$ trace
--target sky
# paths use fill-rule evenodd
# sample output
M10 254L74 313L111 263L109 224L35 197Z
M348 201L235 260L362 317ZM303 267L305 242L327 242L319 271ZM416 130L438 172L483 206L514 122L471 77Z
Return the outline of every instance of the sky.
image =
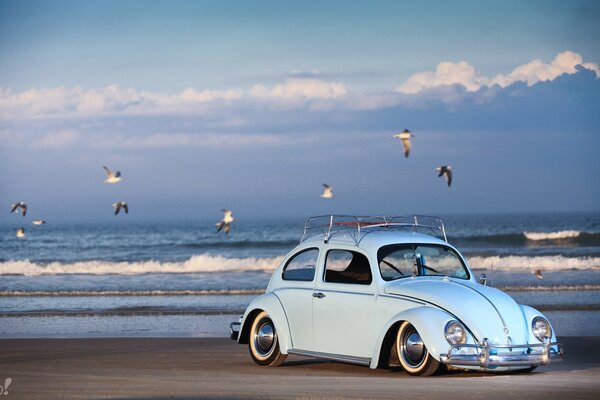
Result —
M69 221L110 220L114 201L128 201L131 220L212 218L228 207L237 216L305 216L330 213L375 214L434 213L438 214L576 211L600 211L600 131L600 3L592 1L413 2L395 1L303 1L0 1L0 208L22 200L29 204L31 217ZM392 136L407 127L414 133L410 157L403 157L401 143ZM123 181L114 185L104 184L103 164L123 173ZM454 170L454 183L449 189L434 168L450 164ZM320 199L322 182L334 185L334 199Z

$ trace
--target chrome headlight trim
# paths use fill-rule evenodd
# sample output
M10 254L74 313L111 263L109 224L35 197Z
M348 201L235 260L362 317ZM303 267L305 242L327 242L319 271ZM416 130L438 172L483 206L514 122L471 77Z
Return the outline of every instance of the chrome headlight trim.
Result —
M539 341L543 342L546 337L551 339L552 335L552 330L550 325L547 319L542 317L538 316L533 318L531 327L534 335Z
M467 331L463 324L455 320L450 320L445 326L444 331L445 337L450 345L455 345L462 344L466 343L467 337Z

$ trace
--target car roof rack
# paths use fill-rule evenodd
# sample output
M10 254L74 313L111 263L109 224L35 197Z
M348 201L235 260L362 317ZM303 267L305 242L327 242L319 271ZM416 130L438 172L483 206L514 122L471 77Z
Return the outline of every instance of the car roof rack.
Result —
M300 243L312 237L322 234L326 243L337 234L348 234L357 245L360 240L365 234L375 231L386 231L392 229L402 230L428 234L435 236L447 242L446 234L444 224L441 218L433 216L417 215L370 216L332 215L323 215L308 218L305 223L304 232Z

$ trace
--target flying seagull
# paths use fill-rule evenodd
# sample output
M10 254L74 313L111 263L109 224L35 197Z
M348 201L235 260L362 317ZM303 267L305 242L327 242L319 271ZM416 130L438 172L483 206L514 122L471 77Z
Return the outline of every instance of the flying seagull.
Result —
M22 212L22 216L25 217L27 212L27 204L23 202L20 202L12 205L11 213L15 213L16 211L18 214L18 209L20 208Z
M440 177L444 174L448 185L448 187L450 187L452 182L452 167L450 166L441 166L435 169L437 170L435 171L439 172L438 177Z
M541 269L537 269L531 272L536 276L534 277L538 278L539 280L543 280L542 270Z
M119 213L122 208L124 210L127 215L128 213L128 204L125 202L121 201L113 204L112 206L115 210L114 215L120 214Z
M333 189L331 185L326 184L322 184L323 188L323 193L319 196L323 198L329 199L333 197Z
M230 226L231 224L234 220L232 213L232 211L226 209L222 209L223 213L224 211L224 216L222 220L215 224L217 228L217 232L221 231L222 228L227 236L228 235L230 231Z
M403 142L402 143L404 149L404 153L405 157L408 157L411 149L411 143L410 138L415 136L407 129L403 129L405 130L399 134L394 135L394 137L399 139Z
M22 226L21 228L18 228L16 232L16 237L19 238L24 238L25 236L25 230Z
M120 171L112 172L108 167L104 166L103 167L106 171L107 175L107 179L103 182L106 183L116 183L120 181L121 181L121 175Z
M37 220L33 220L32 223L34 225L39 225L46 224L46 221L42 219L35 219Z

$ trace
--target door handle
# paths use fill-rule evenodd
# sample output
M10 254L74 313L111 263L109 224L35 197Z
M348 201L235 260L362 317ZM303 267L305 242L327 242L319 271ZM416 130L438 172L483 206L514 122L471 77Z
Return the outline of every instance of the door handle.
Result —
M324 294L320 292L313 292L312 295L313 297L321 299L325 297L325 294Z

